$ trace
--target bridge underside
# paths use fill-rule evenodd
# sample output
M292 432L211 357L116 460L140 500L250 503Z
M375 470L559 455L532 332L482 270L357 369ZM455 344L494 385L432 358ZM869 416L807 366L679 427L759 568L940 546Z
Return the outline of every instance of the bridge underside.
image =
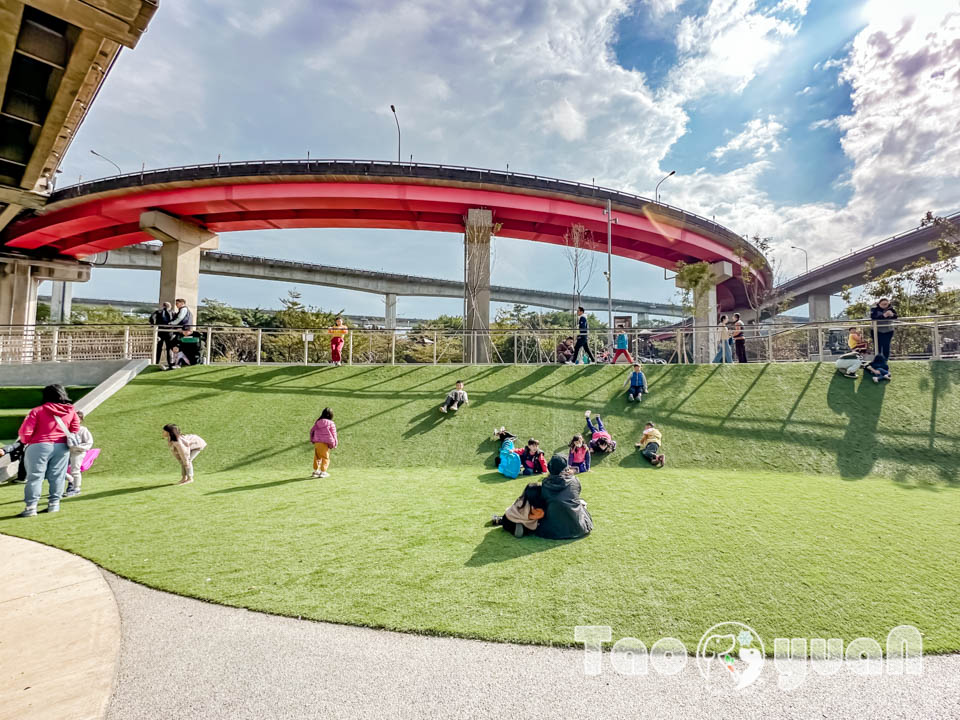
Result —
M142 188L51 204L41 214L19 221L9 228L6 245L10 247L80 257L142 242L150 238L140 228L140 215L148 210L160 210L215 232L301 228L370 228L439 231L462 234L468 209L480 208L492 210L496 236L564 245L564 235L575 222L583 225L594 234L589 249L606 252L606 219L601 205L522 193L447 186L362 181L355 179L309 181L299 178L292 182L235 182L159 188ZM736 251L726 244L690 229L669 223L652 211L622 210L615 207L612 246L613 254L673 270L678 262L730 260L739 274ZM746 305L741 282L735 277L718 287L718 302L725 308Z

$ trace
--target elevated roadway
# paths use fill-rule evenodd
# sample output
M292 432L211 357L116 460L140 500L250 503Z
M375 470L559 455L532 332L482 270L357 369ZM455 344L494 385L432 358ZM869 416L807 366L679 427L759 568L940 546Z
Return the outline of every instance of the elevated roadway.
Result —
M383 295L387 298L388 308L400 296L464 298L464 283L459 281L355 269L210 251L202 254L200 260L200 273L204 274L333 287ZM161 270L161 248L156 245L134 245L102 253L90 258L95 267L135 270ZM519 304L559 310L571 310L571 294L492 285L490 291L492 301ZM680 305L621 299L613 299L613 311L648 316L683 317ZM587 310L606 311L609 303L607 297L581 296L580 302Z

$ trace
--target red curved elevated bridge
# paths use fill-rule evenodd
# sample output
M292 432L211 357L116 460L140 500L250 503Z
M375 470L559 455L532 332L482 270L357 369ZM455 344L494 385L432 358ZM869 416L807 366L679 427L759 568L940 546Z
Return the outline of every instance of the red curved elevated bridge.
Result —
M609 199L613 206L612 253L672 270L678 262L729 261L735 275L718 287L718 303L726 309L748 305L739 275L741 257L760 259L759 252L736 234L705 218L635 195L584 184L509 172L438 165L346 160L297 160L235 163L179 167L113 177L68 187L54 193L45 206L13 222L3 235L3 245L33 254L81 257L149 240L138 224L143 211L160 210L214 232L295 228L382 228L462 233L468 208L491 209L498 236L560 244L572 224L580 223L593 233L591 249L603 252L607 249L605 205ZM766 263L755 275L764 286L772 282Z

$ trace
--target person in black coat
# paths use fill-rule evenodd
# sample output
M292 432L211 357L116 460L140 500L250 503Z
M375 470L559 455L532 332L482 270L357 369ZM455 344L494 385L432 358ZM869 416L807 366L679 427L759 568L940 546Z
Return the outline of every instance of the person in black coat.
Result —
M540 537L551 539L571 539L583 537L593 530L593 522L584 502L580 497L581 485L576 476L567 472L567 459L560 455L554 455L548 464L549 476L542 481L542 497L545 508L545 517L541 520L535 532Z
M876 323L877 331L877 354L889 360L890 356L890 347L894 331L893 322L898 316L891 304L888 298L881 298L876 305L871 310L871 320Z

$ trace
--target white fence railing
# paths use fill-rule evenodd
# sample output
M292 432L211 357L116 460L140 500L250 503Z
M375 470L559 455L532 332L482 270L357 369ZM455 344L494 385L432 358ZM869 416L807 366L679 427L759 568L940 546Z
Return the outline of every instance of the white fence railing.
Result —
M165 360L166 351L176 343L191 364L321 364L331 362L331 350L327 328L289 329L200 326L194 330L199 342L180 344L179 336L148 325L38 325L34 326L0 326L0 364L138 359ZM559 346L566 337L577 337L574 330L494 329L484 333L426 329L373 330L351 329L342 348L343 364L552 364L561 361ZM744 349L749 362L796 362L826 360L846 352L848 330L856 325L874 351L882 329L869 321L833 321L812 323L766 323L745 328ZM684 326L665 328L632 328L625 331L631 356L647 363L726 362L737 357L732 342L728 353L719 353L719 327ZM960 357L960 315L902 318L892 323L891 359L935 359ZM609 361L614 352L607 330L590 331L589 346L598 361Z

